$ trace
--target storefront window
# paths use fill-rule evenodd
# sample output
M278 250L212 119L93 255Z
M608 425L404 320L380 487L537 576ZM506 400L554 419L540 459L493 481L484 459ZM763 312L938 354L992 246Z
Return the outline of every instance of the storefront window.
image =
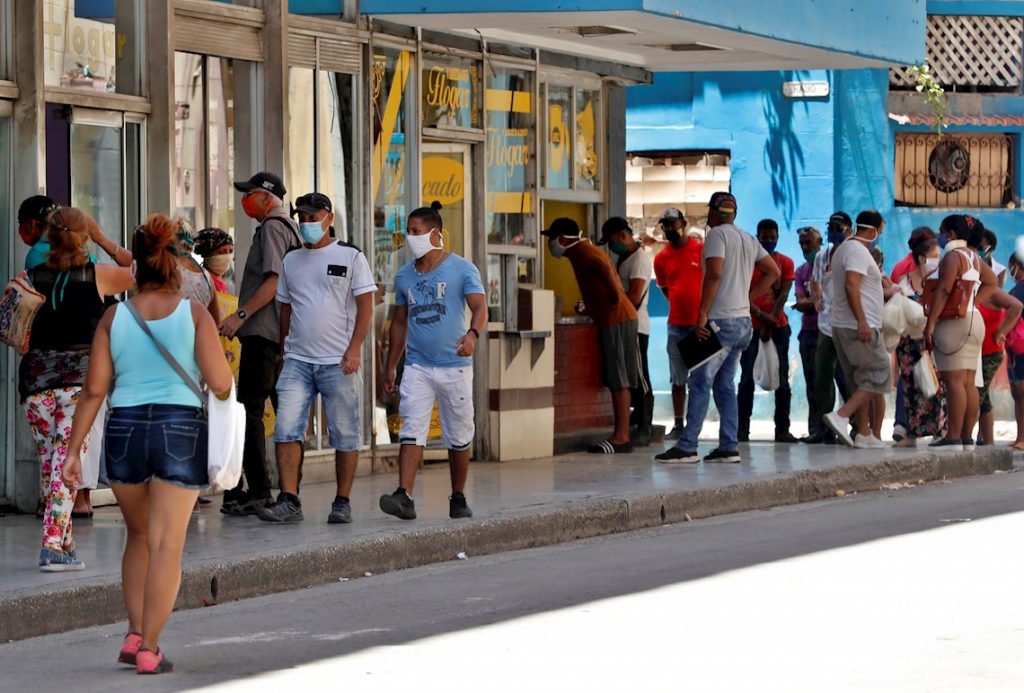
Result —
M293 198L315 189L315 100L315 70L311 68L291 67L289 73L289 97L288 101L289 129L289 179L286 185L291 189Z
M106 235L120 244L124 225L124 213L122 175L123 149L123 128L90 124L72 123L70 127L70 157L71 205L87 211L97 222ZM113 262L105 253L97 252L101 262Z
M175 56L175 162L175 214L184 218L197 230L211 225L233 232L235 196L233 188L234 172L233 150L234 126L233 72L231 60L178 52Z
M12 79L10 71L11 60L10 58L11 44L11 28L13 24L11 13L12 13L11 3L7 0L0 0L0 80L8 80ZM2 485L0 485L0 495L2 495Z
M321 71L318 73L319 87L317 93L317 136L316 179L317 189L329 195L335 208L335 226L337 234L345 240L362 245L363 239L356 237L359 190L360 171L354 159L360 92L358 75Z
M533 73L519 68L492 66L489 72L486 105L487 128L486 155L487 196L486 227L488 242L493 244L534 246L536 229L533 224L532 172L534 119L533 102Z
M599 162L597 133L600 120L600 90L577 88L576 93L576 134L574 155L576 170L576 185L578 189L594 190L598 189Z
M572 132L568 129L572 114L572 87L549 85L547 89L547 131L546 154L546 187L553 189L567 189L571 188L572 166Z
M422 100L423 125L427 127L480 129L479 86L479 63L475 60L430 53L424 55L421 90Z
M134 95L143 95L144 45L142 30L146 3L129 0L43 0L44 54L45 86Z
M4 113L5 103L0 101L0 219L10 220L14 217L11 205L11 118ZM0 396L0 420L7 421L8 408L13 404L14 384L9 372L12 350L6 348L0 349L0 379L3 383L4 396ZM0 426L0 497L7 496L8 461L13 461L13 455L7 454L11 446L9 426ZM0 276L10 277L14 274L11 260L12 254L6 247L0 254ZM5 243L14 242L6 239Z

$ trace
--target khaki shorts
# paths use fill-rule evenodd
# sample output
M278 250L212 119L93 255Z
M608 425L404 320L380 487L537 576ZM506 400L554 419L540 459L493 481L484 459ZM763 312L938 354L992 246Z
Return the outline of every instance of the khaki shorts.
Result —
M892 388L891 361L889 353L885 348L880 329L873 329L871 342L863 342L858 339L857 330L833 326L833 339L840 365L852 390L864 390L881 394L888 394Z

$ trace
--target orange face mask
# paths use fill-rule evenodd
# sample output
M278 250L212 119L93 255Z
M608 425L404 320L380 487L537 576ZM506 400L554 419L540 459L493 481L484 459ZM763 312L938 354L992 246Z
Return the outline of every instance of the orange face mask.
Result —
M264 196L259 196L252 194L247 194L242 199L242 205L244 213L249 217L255 220L260 220L269 209L270 203L269 199Z

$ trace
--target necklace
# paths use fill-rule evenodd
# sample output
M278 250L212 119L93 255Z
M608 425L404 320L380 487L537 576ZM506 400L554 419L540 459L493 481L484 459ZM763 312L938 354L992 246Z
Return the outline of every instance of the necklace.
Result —
M416 270L418 274L425 275L429 274L435 270L444 260L448 255L447 251L443 251L440 255L438 259L434 262L428 270L422 271L417 268Z

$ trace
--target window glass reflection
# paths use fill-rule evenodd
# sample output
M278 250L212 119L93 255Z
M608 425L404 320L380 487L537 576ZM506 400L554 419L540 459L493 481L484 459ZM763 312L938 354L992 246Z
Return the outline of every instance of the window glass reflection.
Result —
M144 27L144 18L137 13L144 13L146 4L125 0L42 0L43 18L44 81L46 86L61 87L102 92L141 95L143 64L142 37L137 35L136 27Z

